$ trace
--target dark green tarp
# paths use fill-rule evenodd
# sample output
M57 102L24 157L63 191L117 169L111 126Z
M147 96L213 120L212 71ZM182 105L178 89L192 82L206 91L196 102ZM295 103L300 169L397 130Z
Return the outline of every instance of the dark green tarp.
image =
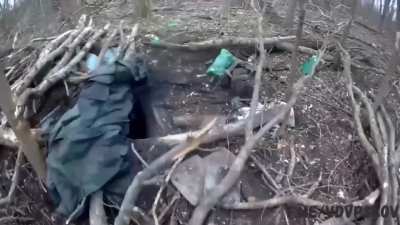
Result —
M47 161L48 169L48 182L49 192L57 208L57 212L71 219L77 218L84 211L89 195L100 189L104 192L105 198L113 204L119 204L134 175L132 163L131 144L128 138L130 131L130 123L135 100L134 89L145 83L148 72L143 62L139 57L126 62L112 62L104 63L90 74L91 78L86 86L81 92L76 104L60 118L50 131L48 144L49 152Z

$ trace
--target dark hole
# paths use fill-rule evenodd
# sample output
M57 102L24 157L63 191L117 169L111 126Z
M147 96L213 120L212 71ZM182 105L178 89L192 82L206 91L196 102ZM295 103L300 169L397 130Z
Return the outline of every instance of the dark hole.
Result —
M140 97L136 97L131 114L130 131L129 138L134 139L143 139L148 137L147 127L147 123L145 111L145 101L142 100L144 99ZM142 95L144 91L140 91L134 96Z

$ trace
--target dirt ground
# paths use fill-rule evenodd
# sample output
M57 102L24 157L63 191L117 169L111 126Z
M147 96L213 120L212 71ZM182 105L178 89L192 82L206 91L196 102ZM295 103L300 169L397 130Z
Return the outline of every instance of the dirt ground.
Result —
M365 151L361 146L355 130L349 98L345 86L345 79L340 71L328 65L324 65L306 86L294 108L296 123L295 127L288 131L287 137L273 138L269 135L264 136L254 150L254 155L275 178L285 192L303 194L321 177L321 183L311 198L329 203L344 203L363 198L377 187L376 177ZM212 85L208 77L203 76L210 61L218 54L219 49L192 52L153 48L145 44L140 47L152 70L148 92L141 97L146 109L147 137L154 137L188 130L177 127L172 123L172 116L185 114L202 115L212 114L229 115L234 113L233 98L239 96L245 99L242 104L248 104L249 92L243 91L252 86L252 79L238 84L238 90L228 89ZM228 19L220 21L219 16L221 1L199 1L183 1L176 7L170 4L156 4L153 18L141 23L141 36L144 41L147 34L157 35L160 39L176 43L181 43L221 36L235 36L254 37L256 33L256 21L254 13L240 4L234 3ZM3 223L7 225L18 224L48 225L57 224L52 216L53 207L45 192L31 172L30 165L25 163L14 202L8 207L0 209L0 217L18 217L23 219ZM303 218L295 207L280 207L271 209L241 211L216 209L210 215L207 224L225 225L258 224L313 224L327 218ZM370 60L364 64L371 67L385 69L386 63L387 39L354 23L348 43L352 57L363 57ZM285 101L291 85L288 81L291 53L274 51L268 56L273 68L279 69L267 72L262 78L261 102L280 100ZM264 176L254 162L250 161L241 178L243 200L250 201L270 199L274 194ZM16 156L16 151L3 149L0 152L0 197L7 194ZM282 27L282 6L278 5L274 10L268 9L266 14L265 29L265 36L285 35L288 31ZM193 207L181 196L166 219L164 224L186 224L190 218ZM374 92L382 76L370 70L359 70L353 69L353 78L357 86L368 92ZM117 10L110 6L96 12L95 17L100 24L110 20L116 24L123 18L129 24L136 22L122 9ZM332 25L327 22L327 27L321 26L323 32L319 34L315 32L315 25L324 18L310 8L307 8L305 34L323 41L324 29L329 29ZM385 101L398 129L400 124L400 97L393 90ZM290 142L296 151L296 163L292 180L289 184L285 178L290 159ZM218 142L216 145L225 147L235 154L244 141L241 137ZM256 51L256 46L242 49L233 46L228 49L236 56L245 60ZM166 206L171 200L171 193L175 192L171 185L162 206ZM345 22L349 15L340 10L341 19ZM153 199L145 199L145 205L151 206ZM144 155L147 149L139 149ZM375 45L376 49L363 42ZM148 192L158 191L156 187ZM307 56L300 56L304 61ZM78 223L86 224L87 220Z

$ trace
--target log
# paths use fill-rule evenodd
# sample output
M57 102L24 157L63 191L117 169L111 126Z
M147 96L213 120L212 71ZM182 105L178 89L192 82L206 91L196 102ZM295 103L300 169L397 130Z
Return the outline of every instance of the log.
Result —
M214 48L220 48L230 46L254 46L258 44L258 38L234 37L227 37L222 39L213 39L197 42L191 42L183 44L179 44L161 41L160 43L144 43L149 44L153 47L173 49L194 51L203 50ZM264 38L264 45L272 45L280 42L287 41L295 39L295 36L285 36L281 37L277 36L279 37Z

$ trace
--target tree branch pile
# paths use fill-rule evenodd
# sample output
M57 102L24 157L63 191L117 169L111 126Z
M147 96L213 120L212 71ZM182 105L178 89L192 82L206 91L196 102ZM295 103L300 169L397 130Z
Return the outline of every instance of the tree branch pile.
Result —
M371 161L380 185L380 209L385 206L389 206L398 207L398 184L397 173L400 164L398 160L400 147L396 147L396 132L392 119L386 109L384 103L374 109L372 100L361 90L353 84L351 73L351 58L348 52L339 44L338 44L342 52L342 61L344 69L343 72L347 80L347 88L353 109L353 116L358 135L361 143L368 155ZM390 224L394 224L394 218L390 217L379 217L376 222L377 225ZM368 116L368 127L361 122L361 110L366 111ZM366 135L370 132L370 136ZM366 126L370 129L365 129Z

